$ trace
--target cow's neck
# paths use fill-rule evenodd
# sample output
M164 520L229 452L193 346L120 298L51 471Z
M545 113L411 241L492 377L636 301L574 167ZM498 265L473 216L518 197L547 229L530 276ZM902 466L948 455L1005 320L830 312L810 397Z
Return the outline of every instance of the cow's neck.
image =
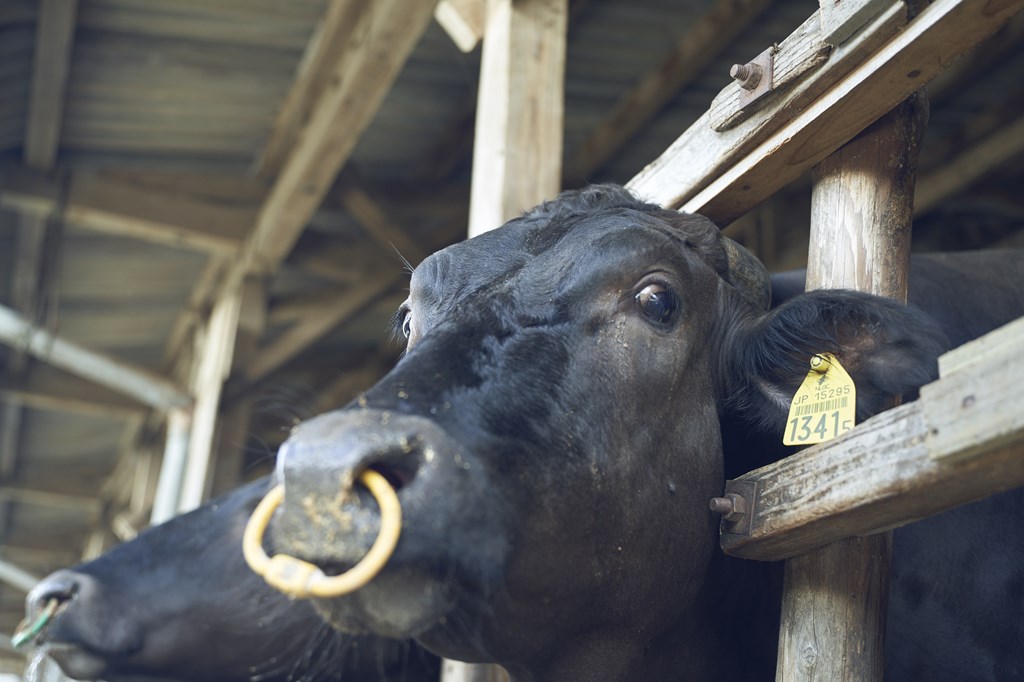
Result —
M506 664L512 682L557 682L567 680L591 680L595 682L634 682L639 679L672 682L715 680L773 680L781 577L780 565L731 559L718 552L708 572L709 580L688 610L668 629L651 640L638 638L631 632L601 630L578 637L560 647L558 654L544 665L529 668Z

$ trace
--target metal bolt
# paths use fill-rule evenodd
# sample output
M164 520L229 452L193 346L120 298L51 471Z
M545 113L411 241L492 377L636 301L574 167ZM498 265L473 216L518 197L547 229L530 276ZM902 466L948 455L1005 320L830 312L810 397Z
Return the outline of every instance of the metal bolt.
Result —
M721 514L726 521L732 521L747 512L747 502L743 497L735 493L729 493L723 497L718 497L712 498L709 502L709 509L713 512Z
M734 64L730 70L730 76L737 81L741 88L748 90L754 90L758 85L763 75L762 67L758 64L752 62L745 64Z

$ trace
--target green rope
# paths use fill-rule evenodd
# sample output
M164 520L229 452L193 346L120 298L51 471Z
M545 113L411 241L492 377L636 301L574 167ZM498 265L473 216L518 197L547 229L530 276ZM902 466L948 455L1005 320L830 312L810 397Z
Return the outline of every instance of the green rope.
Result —
M13 646L17 649L34 640L53 617L59 605L59 600L55 599L51 599L35 621L31 624L24 620L18 627L11 640Z

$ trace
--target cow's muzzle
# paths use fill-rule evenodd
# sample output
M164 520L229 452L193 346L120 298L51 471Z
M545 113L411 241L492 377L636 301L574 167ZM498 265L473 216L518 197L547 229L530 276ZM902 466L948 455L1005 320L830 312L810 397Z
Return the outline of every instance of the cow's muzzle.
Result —
M378 574L387 562L397 544L401 528L401 507L396 493L384 476L373 469L364 469L357 479L370 491L377 502L380 514L380 529L377 537L364 557L354 566L340 575L328 576L316 565L285 554L267 555L262 546L264 533L274 513L284 499L284 485L275 486L255 509L247 525L243 537L243 552L248 565L273 587L293 598L319 597L326 598L342 596L363 587Z
M277 468L278 485L261 504L250 521L245 540L247 562L275 588L294 597L337 597L360 588L374 579L395 551L399 555L405 543L405 509L420 510L433 481L449 469L456 468L461 457L440 427L428 419L379 410L365 409L328 413L299 426L280 450ZM269 558L262 548L262 534L269 523L268 545L281 554Z

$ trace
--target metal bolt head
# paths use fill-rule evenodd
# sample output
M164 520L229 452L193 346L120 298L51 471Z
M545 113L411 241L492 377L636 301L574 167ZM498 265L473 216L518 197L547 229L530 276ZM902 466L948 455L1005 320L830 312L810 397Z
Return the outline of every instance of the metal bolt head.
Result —
M762 67L758 64L752 62L745 64L734 64L730 70L730 76L737 81L741 88L748 90L754 90L758 85L763 75Z
M723 497L718 497L712 498L709 502L709 509L713 512L721 514L726 521L733 521L740 516L746 513L748 508L746 499L735 493L728 493Z
M709 508L712 512L724 515L732 513L734 509L732 500L725 497L713 497L709 502Z

